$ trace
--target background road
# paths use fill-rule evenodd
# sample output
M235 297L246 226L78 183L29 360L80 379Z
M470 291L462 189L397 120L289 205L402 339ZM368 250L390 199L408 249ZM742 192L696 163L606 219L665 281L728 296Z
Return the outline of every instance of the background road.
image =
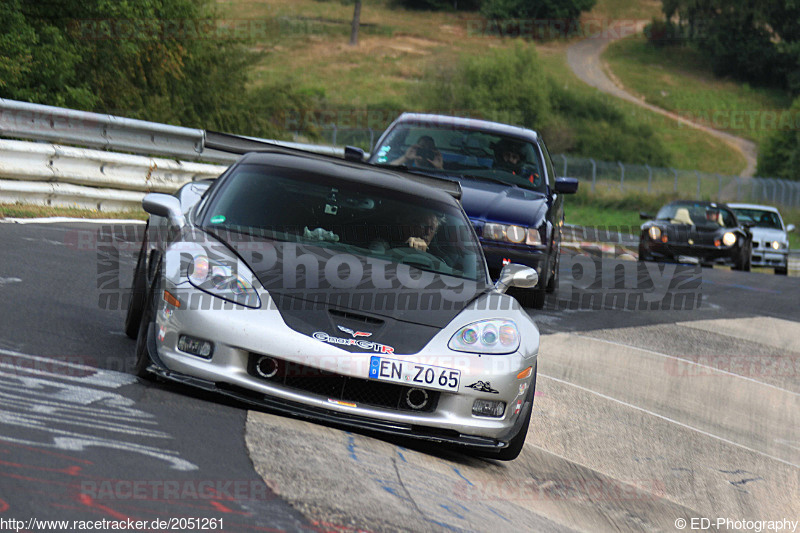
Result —
M598 35L589 37L570 46L567 52L567 60L571 69L582 81L606 94L628 101L666 117L714 136L720 139L741 153L746 158L746 168L739 174L744 177L754 177L757 163L757 147L754 142L703 125L697 124L677 114L647 103L641 98L633 95L618 83L609 78L601 58L602 54L611 43L624 36L617 35L612 31L608 36Z
M799 278L630 262L578 254L562 256L560 293L543 312L532 312L542 332L537 395L527 444L518 460L506 463L476 459L454 452L274 415L170 384L143 382L131 376L133 342L122 334L121 287L128 286L137 251L133 227L98 233L102 226L83 224L0 224L0 518L89 519L193 517L224 518L224 531L326 530L417 531L574 530L675 531L675 520L702 517L742 520L800 519L800 324L797 313Z

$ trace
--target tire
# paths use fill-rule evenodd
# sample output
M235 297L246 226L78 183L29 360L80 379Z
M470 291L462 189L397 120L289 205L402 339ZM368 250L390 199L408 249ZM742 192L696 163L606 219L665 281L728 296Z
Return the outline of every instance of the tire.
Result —
M732 268L734 270L749 272L751 268L751 264L752 258L751 251L749 247L743 247L741 251L740 256Z
M640 262L651 261L652 259L648 254L645 249L640 239L640 241L638 249L638 261Z
M133 369L136 376L145 379L152 380L153 376L147 369L152 363L147 347L151 326L155 328L155 313L156 313L160 283L160 274L158 270L151 289L149 292L145 302L138 330L134 365Z
M554 264L554 268L549 281L546 287L546 293L551 294L556 293L558 289L559 283L560 254L560 244L558 250L555 257Z
M137 339L140 324L147 296L147 279L145 266L146 244L146 239L142 245L134 272L132 284L124 326L124 331L127 336L132 339Z
M540 309L544 308L546 297L546 288L521 289L513 287L507 291L509 295L513 296L523 307L528 308Z

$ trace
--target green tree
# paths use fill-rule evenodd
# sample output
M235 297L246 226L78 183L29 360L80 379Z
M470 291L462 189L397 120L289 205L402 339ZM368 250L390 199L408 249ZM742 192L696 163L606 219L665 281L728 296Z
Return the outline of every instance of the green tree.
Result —
M800 130L797 126L800 115L800 96L794 101L787 115L791 120L784 123L784 128L775 132L761 148L758 160L757 175L765 177L775 177L792 180L800 180Z
M776 86L787 88L795 94L800 93L800 2L793 0L782 2L764 2L760 0L662 0L662 8L667 20L677 18L685 36L692 44L709 55L716 75L729 76L755 84Z
M484 0L480 11L489 19L577 19L582 12L592 10L597 0L539 0L535 1L527 0Z

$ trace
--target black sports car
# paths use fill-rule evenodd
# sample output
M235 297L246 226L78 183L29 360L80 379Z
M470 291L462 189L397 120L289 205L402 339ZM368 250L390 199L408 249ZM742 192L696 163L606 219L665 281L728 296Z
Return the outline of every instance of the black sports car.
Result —
M651 219L641 226L639 249L639 261L658 261L692 263L699 263L705 266L719 264L732 266L736 270L749 271L751 266L752 234L747 226L739 222L733 211L724 204L704 201L676 201L663 206L655 217L644 213L640 214L641 219Z

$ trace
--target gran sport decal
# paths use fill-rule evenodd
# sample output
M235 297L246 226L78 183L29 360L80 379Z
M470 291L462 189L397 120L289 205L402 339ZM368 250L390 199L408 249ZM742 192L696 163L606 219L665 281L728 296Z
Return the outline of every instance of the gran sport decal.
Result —
M337 345L352 346L365 350L373 351L378 353L391 354L395 353L393 347L370 341L352 338L350 339L335 337L333 337L324 332L315 332L312 337L323 342Z

